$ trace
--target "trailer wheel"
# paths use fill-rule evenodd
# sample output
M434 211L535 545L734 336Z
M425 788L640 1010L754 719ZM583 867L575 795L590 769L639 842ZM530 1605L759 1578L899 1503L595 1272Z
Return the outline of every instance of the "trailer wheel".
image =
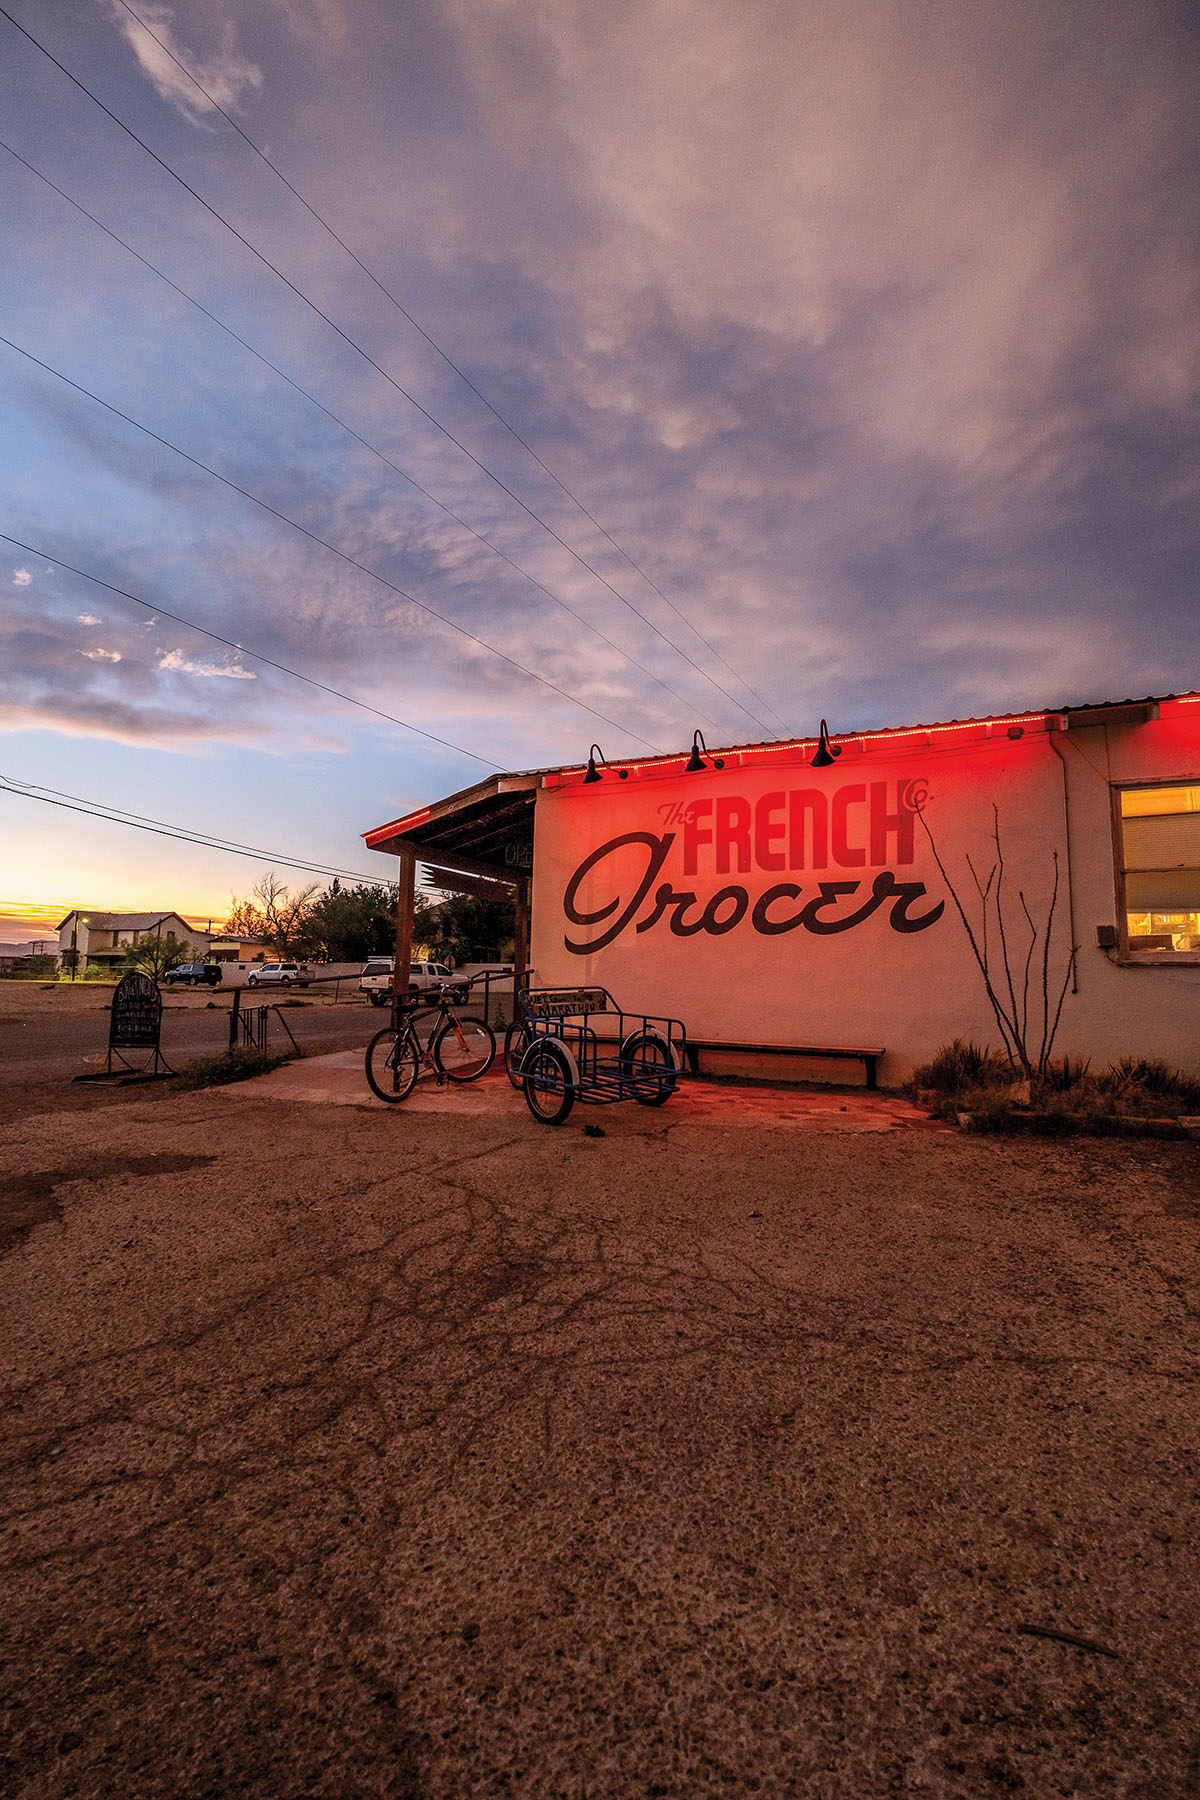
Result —
M546 1124L557 1125L565 1121L574 1104L575 1090L568 1058L558 1044L539 1038L529 1046L521 1065L521 1075L526 1103L534 1118Z
M656 1107L663 1104L674 1094L676 1083L675 1066L668 1043L658 1033L643 1031L633 1035L622 1043L620 1053L622 1061L635 1060L645 1066L630 1078L637 1083L633 1096L640 1105Z

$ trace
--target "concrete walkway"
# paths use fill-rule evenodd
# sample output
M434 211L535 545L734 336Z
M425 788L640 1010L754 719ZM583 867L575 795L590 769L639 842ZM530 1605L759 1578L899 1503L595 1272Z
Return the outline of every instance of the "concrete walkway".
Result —
M663 1118L718 1121L732 1125L813 1126L847 1132L876 1132L931 1124L925 1113L900 1097L876 1092L780 1087L746 1087L683 1079L664 1111ZM486 1077L472 1083L438 1085L433 1078L422 1078L413 1094L396 1109L377 1099L366 1083L362 1051L352 1050L292 1062L266 1075L233 1085L224 1091L235 1098L361 1107L410 1113L454 1113L474 1116L527 1115L523 1096L511 1087L498 1060ZM613 1108L588 1106L572 1112L571 1121L601 1122Z

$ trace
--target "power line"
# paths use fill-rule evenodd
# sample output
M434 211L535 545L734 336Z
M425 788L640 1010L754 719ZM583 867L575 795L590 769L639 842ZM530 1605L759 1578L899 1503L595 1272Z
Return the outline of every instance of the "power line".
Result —
M661 748L609 716L602 713L549 679L528 668L506 653L452 620L299 522L134 418L1 333L0 342L114 415L182 458L312 541L328 550L352 567L365 574L420 610L599 720L627 734L651 750L661 753Z
M5 532L0 532L0 539L86 580L155 614L191 629L211 640L313 687L318 690L500 772L504 772L504 766L387 712L208 629L187 618L120 588L73 564L52 551L33 546Z
M784 725L781 715L739 673L600 522L462 368L450 356L290 180L126 0L118 3L174 64L304 208L336 242L381 293L563 493L627 563L738 682Z
M151 272L223 332L445 514L617 654L693 712L690 702L676 689L628 653L504 551L443 502L271 360L103 222L0 137L0 148ZM700 717L714 724L709 714Z
M735 697L630 602L594 565L581 555L386 370L201 195L108 106L5 9L0 6L0 17L7 19L41 53L255 257L359 355L448 440L555 541L666 644L677 652L693 669L764 730L769 730L764 720Z
M0 775L0 791L90 816L109 822L165 836L201 847L339 879L346 878L372 886L387 886L378 877L320 864L304 859L263 851L133 814L92 801Z

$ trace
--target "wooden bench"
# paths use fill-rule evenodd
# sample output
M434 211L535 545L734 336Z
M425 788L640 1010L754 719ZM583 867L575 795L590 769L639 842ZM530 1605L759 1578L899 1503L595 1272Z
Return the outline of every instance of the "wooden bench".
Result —
M848 1059L862 1061L865 1072L865 1084L868 1089L877 1090L877 1063L884 1053L883 1047L821 1046L693 1038L689 1033L686 1042L686 1054L689 1067L694 1074L699 1074L699 1052L714 1051L747 1054L806 1057L822 1059Z

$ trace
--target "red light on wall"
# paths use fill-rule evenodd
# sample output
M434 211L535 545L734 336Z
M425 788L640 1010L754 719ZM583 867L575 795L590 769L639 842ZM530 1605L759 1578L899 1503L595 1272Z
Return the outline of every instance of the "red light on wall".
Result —
M935 736L968 732L990 732L995 727L1004 727L1011 732L1014 727L1041 726L1048 729L1058 721L1059 715L1040 711L1019 715L996 715L978 719L864 733L846 733L830 737L830 743L840 748L918 738L928 740ZM753 758L765 757L780 761L790 761L817 747L818 739L813 737L753 746L734 746L715 753L724 757L727 767L741 765ZM647 771L655 775L666 775L685 766L688 759L683 753L675 756L652 758L611 765L614 769L624 769L635 775ZM543 785L556 788L581 784L584 768L582 764L551 771L543 778Z

